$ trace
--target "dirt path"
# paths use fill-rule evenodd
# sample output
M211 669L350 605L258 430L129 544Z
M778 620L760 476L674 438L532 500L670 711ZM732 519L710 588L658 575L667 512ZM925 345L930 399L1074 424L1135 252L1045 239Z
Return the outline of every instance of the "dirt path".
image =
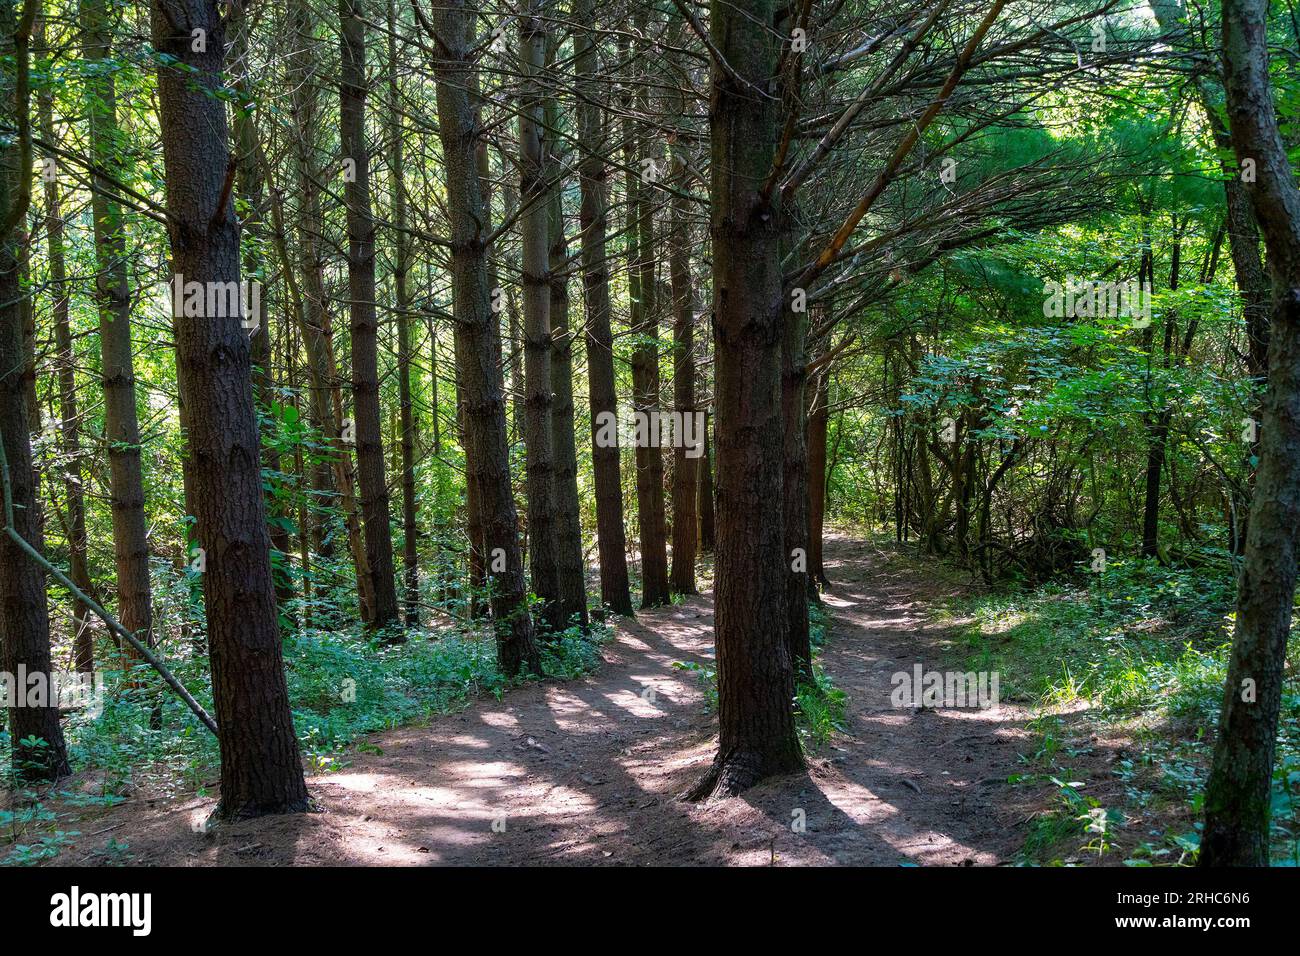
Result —
M849 732L810 760L809 774L767 783L736 799L697 806L676 799L710 764L716 727L694 673L673 669L673 661L706 662L712 655L712 608L707 596L647 614L622 628L605 651L606 666L586 680L530 685L448 717L370 737L382 753L352 752L348 768L308 780L323 813L251 821L194 833L214 804L212 797L158 805L134 801L67 826L83 833L57 862L93 862L108 836L127 846L136 865L549 864L875 864L969 865L1002 863L1018 846L1019 817L1005 782L1027 740L1024 712L1006 704L991 710L908 710L890 706L892 673L939 666L943 632L926 626L924 608L942 589L860 541L835 537L827 541L827 569L835 587L827 595L833 623L822 662L836 684L849 695ZM799 816L807 820L805 833L791 829Z

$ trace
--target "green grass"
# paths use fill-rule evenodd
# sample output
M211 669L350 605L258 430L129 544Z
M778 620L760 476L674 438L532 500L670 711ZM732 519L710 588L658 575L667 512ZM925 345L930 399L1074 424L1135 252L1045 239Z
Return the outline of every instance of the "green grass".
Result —
M829 616L824 605L814 602L810 607L810 643L813 651L812 680L798 681L796 688L796 722L805 751L813 751L827 744L836 732L846 732L846 716L847 694L835 687L831 679L820 666L819 659L827 636Z
M1173 568L1142 560L1112 560L1104 571L1075 584L1046 585L1031 591L1005 590L949 602L943 616L959 623L968 669L999 671L1004 699L1029 704L1037 715L1031 726L1037 740L1023 781L1056 784L1063 792L1057 809L1034 820L1022 851L1026 862L1055 863L1090 852L1102 857L1120 848L1111 838L1128 821L1164 821L1125 841L1127 865L1193 862L1198 844L1202 795L1221 700L1232 629L1233 577L1226 561L1206 569ZM1300 696L1292 682L1284 690L1274 802L1275 863L1285 864L1300 859ZM1094 752L1089 732L1133 741L1102 781L1079 781L1070 768L1087 765ZM1085 790L1101 783L1121 795L1115 806L1102 807ZM1105 817L1105 833L1097 833L1099 814Z
M799 681L796 692L796 723L806 751L816 750L828 743L836 732L846 732L846 712L847 696L845 692L835 687L829 676L825 674L820 665L814 664L812 681Z

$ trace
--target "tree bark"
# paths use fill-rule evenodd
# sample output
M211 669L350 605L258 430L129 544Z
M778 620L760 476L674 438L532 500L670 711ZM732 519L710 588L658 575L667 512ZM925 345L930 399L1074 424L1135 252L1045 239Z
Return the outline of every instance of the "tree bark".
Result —
M711 213L718 469L715 628L718 679L719 747L713 766L689 796L733 795L770 776L803 769L791 703L794 692L793 671L782 628L771 626L786 617L783 496L781 379L782 277L778 252L781 221L779 200L761 190L774 161L778 120L775 100L753 94L775 76L779 41L774 0L747 0L712 5L711 37L730 70L714 67L711 85Z
M110 185L101 178L91 198L96 267L95 296L98 308L105 436L108 445L118 617L121 625L151 647L153 643L151 593L139 427L137 417L131 325L131 298L127 274L126 241L120 207L109 195ZM91 155L96 164L114 177L118 167L115 86L112 69L89 70L86 78ZM100 65L112 55L108 15L104 0L83 0L80 10L85 60ZM139 660L128 643L121 648L128 659Z
M76 394L76 356L73 348L70 321L70 288L68 284L64 248L65 228L62 216L58 177L44 178L45 226L55 340L62 457L61 479L66 491L66 512L70 578L82 592L93 596L94 589L89 572L81 442L80 415ZM88 674L94 671L94 647L91 611L79 598L72 597L74 656L78 673ZM41 135L47 142L54 143L56 134L53 119L53 90L44 84L37 95ZM38 13L36 38L39 51L48 55L44 18Z
M635 338L631 356L634 410L647 416L659 412L658 335L654 246L654 190L643 177L646 160L660 161L646 148L647 136L628 112L623 125L628 160L626 172L627 209L630 220L628 235L628 283L631 308L630 325ZM670 604L664 500L663 458L657 429L647 428L644 441L638 441L635 448L637 504L642 572L642 609ZM636 112L644 118L649 110L648 84L643 81L636 85ZM648 18L642 10L635 15L636 30L645 37ZM638 57L648 56L648 50L638 44Z
M698 499L699 521L699 547L702 552L711 553L715 552L716 533L715 510L715 498L713 476L713 459L709 435L712 416L706 411L703 422L703 452L699 465L699 492Z
M544 70L547 37L540 0L530 0L519 20L519 69L522 80L519 114L520 180L524 339L524 398L529 556L532 588L541 600L540 617L550 631L560 631L565 625L559 586L558 553L554 478L552 368L552 332L550 315L548 170L544 140L541 77Z
M429 32L445 45L434 65L438 80L436 89L450 231L456 349L466 424L468 481L476 483L484 521L484 545L487 559L499 665L506 676L516 676L523 668L540 674L541 666L528 607L515 505L512 498L499 344L494 341L498 318L491 310L488 262L486 257L487 223L475 158L479 131L469 93L476 71L470 50L476 9L468 0L446 0Z
M673 95L673 111L677 126L672 137L672 180L674 191L670 204L669 264L673 317L673 376L674 410L684 425L697 414L695 395L694 329L696 305L690 259L690 226L687 215L691 138L685 127L687 121L685 99L678 90ZM687 448L680 434L674 442L672 484L672 557L669 586L677 594L697 594L696 563L698 531L697 508L698 462L702 447ZM674 27L672 46L680 45L680 21Z
M600 69L598 52L588 31L577 31L574 38L575 67L583 94L578 104L578 122L581 157L579 162L581 247L585 310L584 342L587 361L592 433L592 455L602 602L616 614L632 616L622 502L619 449L616 444L605 444L598 440L600 416L617 415L608 263L606 250L608 177L598 84ZM584 23L593 22L594 0L575 0L575 20Z
M0 273L0 435L7 467L4 476L13 502L12 527L31 547L43 550L29 432L29 412L24 377L26 367L22 304L29 294L20 279L24 226L30 204L31 161L29 119L29 52L34 9L26 6L20 20L13 0L0 0L0 54L15 66L0 73L0 122L19 129L19 135L0 142ZM0 668L14 677L44 675L47 685L52 675L49 623L44 570L6 534L0 534ZM8 727L12 743L12 765L19 781L53 780L70 772L56 701L45 700L43 707L25 698L7 701Z
M203 581L213 692L221 757L221 815L227 819L308 809L308 798L289 702L280 646L251 382L248 335L236 317L183 316L176 300L173 305L181 420L193 466L187 491L198 543L207 552ZM226 27L216 0L155 0L151 10L153 46L184 68L159 67L158 98L166 180L165 197L173 272L191 281L229 284L240 281L239 231L230 194L232 172L224 101L213 94L222 85ZM202 30L203 44L197 44L192 30Z
M1297 539L1300 535L1300 196L1278 127L1268 76L1267 0L1224 0L1222 11L1225 86L1233 146L1239 164L1251 159L1257 175L1247 187L1266 246L1274 300L1268 357L1269 387L1263 402L1259 462L1237 600L1235 631L1212 765L1205 796L1206 816L1199 861L1202 866L1263 866L1269 864L1270 796L1283 677L1297 572Z
M409 283L411 260L410 238L407 232L407 204L404 180L404 152L398 80L397 38L399 26L394 0L387 0L388 35L389 151L389 173L393 228L393 283L398 343L398 369L403 530L403 563L405 590L405 623L407 627L418 627L420 621L419 604L420 599L418 546L419 536L415 473L415 463L418 433L412 398L412 383L410 335L411 301Z
M351 378L355 418L357 474L367 559L374 596L373 628L383 628L399 619L382 436L382 421L378 377L374 226L370 192L369 156L365 136L365 100L368 89L365 66L364 0L340 0L341 52L339 84L340 98L340 136L343 158L351 161L354 174L344 179L348 244L347 256L351 345Z
M562 158L553 151L547 162L554 180L549 187L548 209L549 241L548 278L550 298L549 306L552 330L552 424L554 461L553 486L559 594L559 617L566 627L575 624L584 629L589 625L588 617L580 518L573 399L572 362L573 339L569 319L568 251L563 199ZM559 123L559 107L553 94L554 77L544 110L546 130L557 130ZM553 49L547 59L553 59Z
M818 373L807 417L808 436L807 440L808 454L809 576L817 583L824 587L830 584L824 569L823 540L826 499L826 478L829 386L827 372L823 370Z
M478 482L470 480L467 468L466 495L466 533L468 552L468 572L470 591L470 617L477 618L486 611L483 596L487 583L484 537L484 527ZM456 372L457 398L456 402L458 439L467 456L467 466L470 444L463 397L464 389L459 362Z
M797 680L810 680L812 675L812 656L809 617L809 467L805 391L807 372L806 340L808 324L806 311L792 311L788 299L783 304L781 397L784 428L783 447L783 477L784 559L786 563L786 642Z

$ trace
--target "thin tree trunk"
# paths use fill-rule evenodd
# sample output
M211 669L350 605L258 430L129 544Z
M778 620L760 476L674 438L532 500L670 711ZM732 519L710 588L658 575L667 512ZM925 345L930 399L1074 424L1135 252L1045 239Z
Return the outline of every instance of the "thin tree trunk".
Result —
M631 356L634 410L648 417L659 412L658 337L654 247L654 194L644 161L659 162L646 147L647 137L629 112L623 122L627 159L625 179L630 226L628 232L628 284L631 307L630 324L635 340ZM663 458L657 429L650 426L635 448L637 504L642 572L642 609L670 604L664 500ZM649 110L648 83L641 82L636 85L636 111L644 118ZM647 33L647 17L642 9L635 14L635 28L642 37ZM639 43L638 59L648 57L648 50Z
M560 599L554 477L552 400L552 332L550 315L549 258L549 208L546 179L549 174L544 143L541 77L544 70L547 37L540 0L530 0L519 20L519 69L523 84L519 113L520 183L524 334L524 394L529 556L532 588L541 600L540 618L552 632L562 630L565 623Z
M70 577L79 590L89 595L95 593L89 571L79 412L76 394L76 356L73 348L70 323L70 288L68 284L64 248L64 228L57 175L44 178L45 222L54 329L63 463L60 476L66 489L66 506ZM88 674L94 671L94 646L90 609L78 598L72 597L74 656L78 673ZM53 90L44 84L38 93L39 124L42 138L51 143L56 142L53 118ZM36 43L41 52L48 56L44 18L38 14Z
M713 459L709 435L712 416L706 412L704 417L703 438L704 447L700 462L699 495L698 499L699 517L699 542L701 552L713 553L715 549L716 535L715 510L715 497L713 477Z
M496 261L490 258L489 268L494 297L499 304L495 308L505 308L503 317L509 349L506 356L510 405L509 446L513 451L525 429L526 414L525 409L524 333L522 328L513 285L502 287L497 269ZM515 216L518 205L518 191L507 174L502 185L503 219L508 220ZM480 180L490 167L489 152L483 143L478 154L480 164ZM513 250L505 248L502 255L513 265L515 261ZM490 192L483 190L484 209L490 209ZM476 99L475 120L481 122L481 106ZM500 342L500 334L495 338Z
M697 414L695 396L694 329L696 302L690 264L690 227L686 217L689 156L689 136L680 128L675 137L673 161L673 183L675 190L671 203L669 266L673 311L673 371L674 409L683 425ZM695 575L698 527L696 501L698 479L696 474L701 446L687 448L680 434L674 445L674 465L672 479L672 559L669 586L678 594L698 594ZM679 97L676 111L684 123L684 105Z
M486 572L483 516L478 482L469 479L468 464L470 444L463 397L464 387L458 361L456 376L457 392L456 406L459 443L465 451L467 467L466 479L466 531L468 552L468 568L470 592L470 616L476 618L485 613L487 606L483 600L487 580Z
M379 393L374 231L375 227L371 209L369 159L365 135L365 98L369 87L365 74L365 33L363 0L340 0L341 52L339 84L340 98L340 136L342 153L353 175L345 176L344 193L347 212L348 254L347 258L351 344L351 380L354 406L357 472L367 560L374 596L373 628L384 628L399 618L382 438L382 415Z
M626 538L623 518L619 450L616 444L598 441L601 417L617 415L608 266L606 247L608 187L598 81L600 70L598 52L587 30L574 33L575 65L583 93L577 108L581 157L579 162L581 249L585 303L585 348L587 361L592 434L592 456L602 603L618 615L633 616L626 556ZM594 0L576 0L574 16L578 22L591 23L594 16Z
M397 35L399 26L394 0L388 0L387 18L388 22L389 164L390 189L394 235L393 281L398 339L398 381L399 387L403 530L403 555L405 590L405 624L409 627L419 627L419 600L418 521L415 472L415 462L418 434L412 399L411 372L409 271L411 262L410 238L407 233L407 208L405 184L403 179L404 155L398 81Z
M1143 556L1160 558L1159 534L1160 495L1172 409L1165 403L1157 412L1146 414L1147 450L1143 520ZM1175 322L1176 312L1167 309L1163 319L1163 365L1166 370L1170 369L1174 356ZM1173 230L1169 287L1171 291L1178 290L1181 264L1181 226L1176 221ZM1149 277L1154 287L1154 274Z
M312 522L306 494L300 490L308 487L308 473L304 461L303 444L297 441L294 446L294 470L300 492L296 496L296 514L298 526L298 542L300 577L300 592L303 603L299 624L303 629L313 625L314 593L311 547ZM295 337L295 326L287 322L281 326L283 335L287 385L291 395L299 396L297 370L298 343ZM309 420L303 413L303 404L300 398L293 398L293 405L301 420ZM290 277L286 275L286 285L292 298L296 298L296 290ZM300 303L293 307L300 309Z
M0 271L0 434L6 466L4 477L13 504L12 527L32 548L43 550L29 432L29 414L24 380L25 362L22 306L27 293L20 280L22 231L30 204L32 174L29 130L25 132L29 107L29 52L34 8L25 6L23 20L17 18L14 0L0 0L0 54L15 66L0 73L0 122L21 127L19 135L0 142ZM52 670L49 623L44 570L5 533L0 536L0 669L10 674L44 675L48 685ZM12 744L12 765L20 781L53 780L70 772L56 702L13 701L8 708L8 728ZM32 739L43 742L39 747L29 743Z
M466 0L448 0L425 30L445 45L442 56L434 61L450 230L456 349L466 424L468 481L477 484L484 520L484 543L489 572L499 666L511 678L524 669L540 674L541 665L528 608L516 513L511 487L499 343L494 340L500 325L491 309L484 208L475 156L479 132L469 91L477 72L470 51L476 8Z
M810 679L812 658L808 603L809 589L808 452L806 442L806 416L805 387L807 376L806 340L808 324L806 311L792 311L788 298L783 304L781 399L784 428L783 451L783 476L784 558L786 565L786 641L797 679Z
M1271 788L1285 661L1295 590L1300 529L1300 196L1278 127L1268 73L1267 0L1224 0L1222 17L1226 99L1237 162L1252 160L1257 173L1248 189L1267 249L1273 292L1273 308L1268 355L1269 387L1263 402L1259 462L1237 599L1235 631L1212 765L1205 796L1206 816L1199 861L1202 866L1263 866L1269 863Z
M23 385L28 413L28 429L31 434L38 435L43 431L41 407L37 389L37 346L36 313L34 299L29 290L33 289L30 263L31 243L30 233L25 232L20 248L20 263L19 268L20 288L24 293L19 303L23 338ZM41 496L41 462L34 457L33 462L37 515L43 534L44 522L43 502Z
M558 176L563 157L553 154L547 162L556 181L551 185L549 199L549 303L552 332L552 424L554 461L553 486L559 594L559 616L566 626L576 623L585 630L588 618L580 519L573 401L572 358L573 339L569 319L568 251L563 203L563 179ZM545 127L555 131L559 122L558 104L552 93L545 102Z
M824 369L817 374L816 386L813 390L810 409L807 418L809 547L808 554L808 572L813 581L827 587L829 582L824 569L823 542L826 496L826 479L829 385L828 371Z
M110 185L101 179L91 197L96 267L95 289L98 308L105 433L109 453L110 489L117 590L117 614L121 625L148 645L153 645L151 597L139 426L137 418L131 326L131 299L126 266L126 240L120 207L109 195ZM112 175L118 166L118 137L113 70L96 68L86 76L91 155L97 165ZM85 58L88 63L102 64L112 56L108 13L104 0L83 0L80 9ZM133 660L137 657L129 644L122 647L125 655Z

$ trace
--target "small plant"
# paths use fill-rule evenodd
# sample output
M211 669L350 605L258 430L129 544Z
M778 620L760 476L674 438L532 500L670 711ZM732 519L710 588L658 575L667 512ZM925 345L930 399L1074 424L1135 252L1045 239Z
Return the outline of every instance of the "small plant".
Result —
M1300 866L1300 761L1290 760L1283 763L1275 771L1273 781L1272 806L1272 825L1275 843L1283 852L1274 860L1275 865L1290 866Z
M57 856L65 846L69 844L72 838L80 834L76 831L65 831L55 830L50 833L42 836L33 844L15 844L4 858L0 860L0 864L18 866L30 866Z
M1050 782L1058 788L1058 806L1056 810L1037 817L1028 835L1022 852L1029 861L1062 862L1062 854L1069 852L1088 852L1100 857L1114 848L1113 831L1124 824L1124 815L1117 809L1103 807L1099 801L1080 792L1085 785L1079 781L1063 781L1056 777L1050 777Z
M846 722L847 696L843 690L836 688L820 666L814 665L812 681L800 681L797 687L796 700L796 720L806 749L816 749L828 743L835 732L847 733Z
M699 681L704 691L706 700L705 713L716 713L718 705L717 673L715 667L709 667L693 662L672 662L672 668L679 670L694 673Z
M132 857L128 844L119 842L114 838L110 837L103 848L92 852L91 856L101 865L112 866L125 866L131 861Z

